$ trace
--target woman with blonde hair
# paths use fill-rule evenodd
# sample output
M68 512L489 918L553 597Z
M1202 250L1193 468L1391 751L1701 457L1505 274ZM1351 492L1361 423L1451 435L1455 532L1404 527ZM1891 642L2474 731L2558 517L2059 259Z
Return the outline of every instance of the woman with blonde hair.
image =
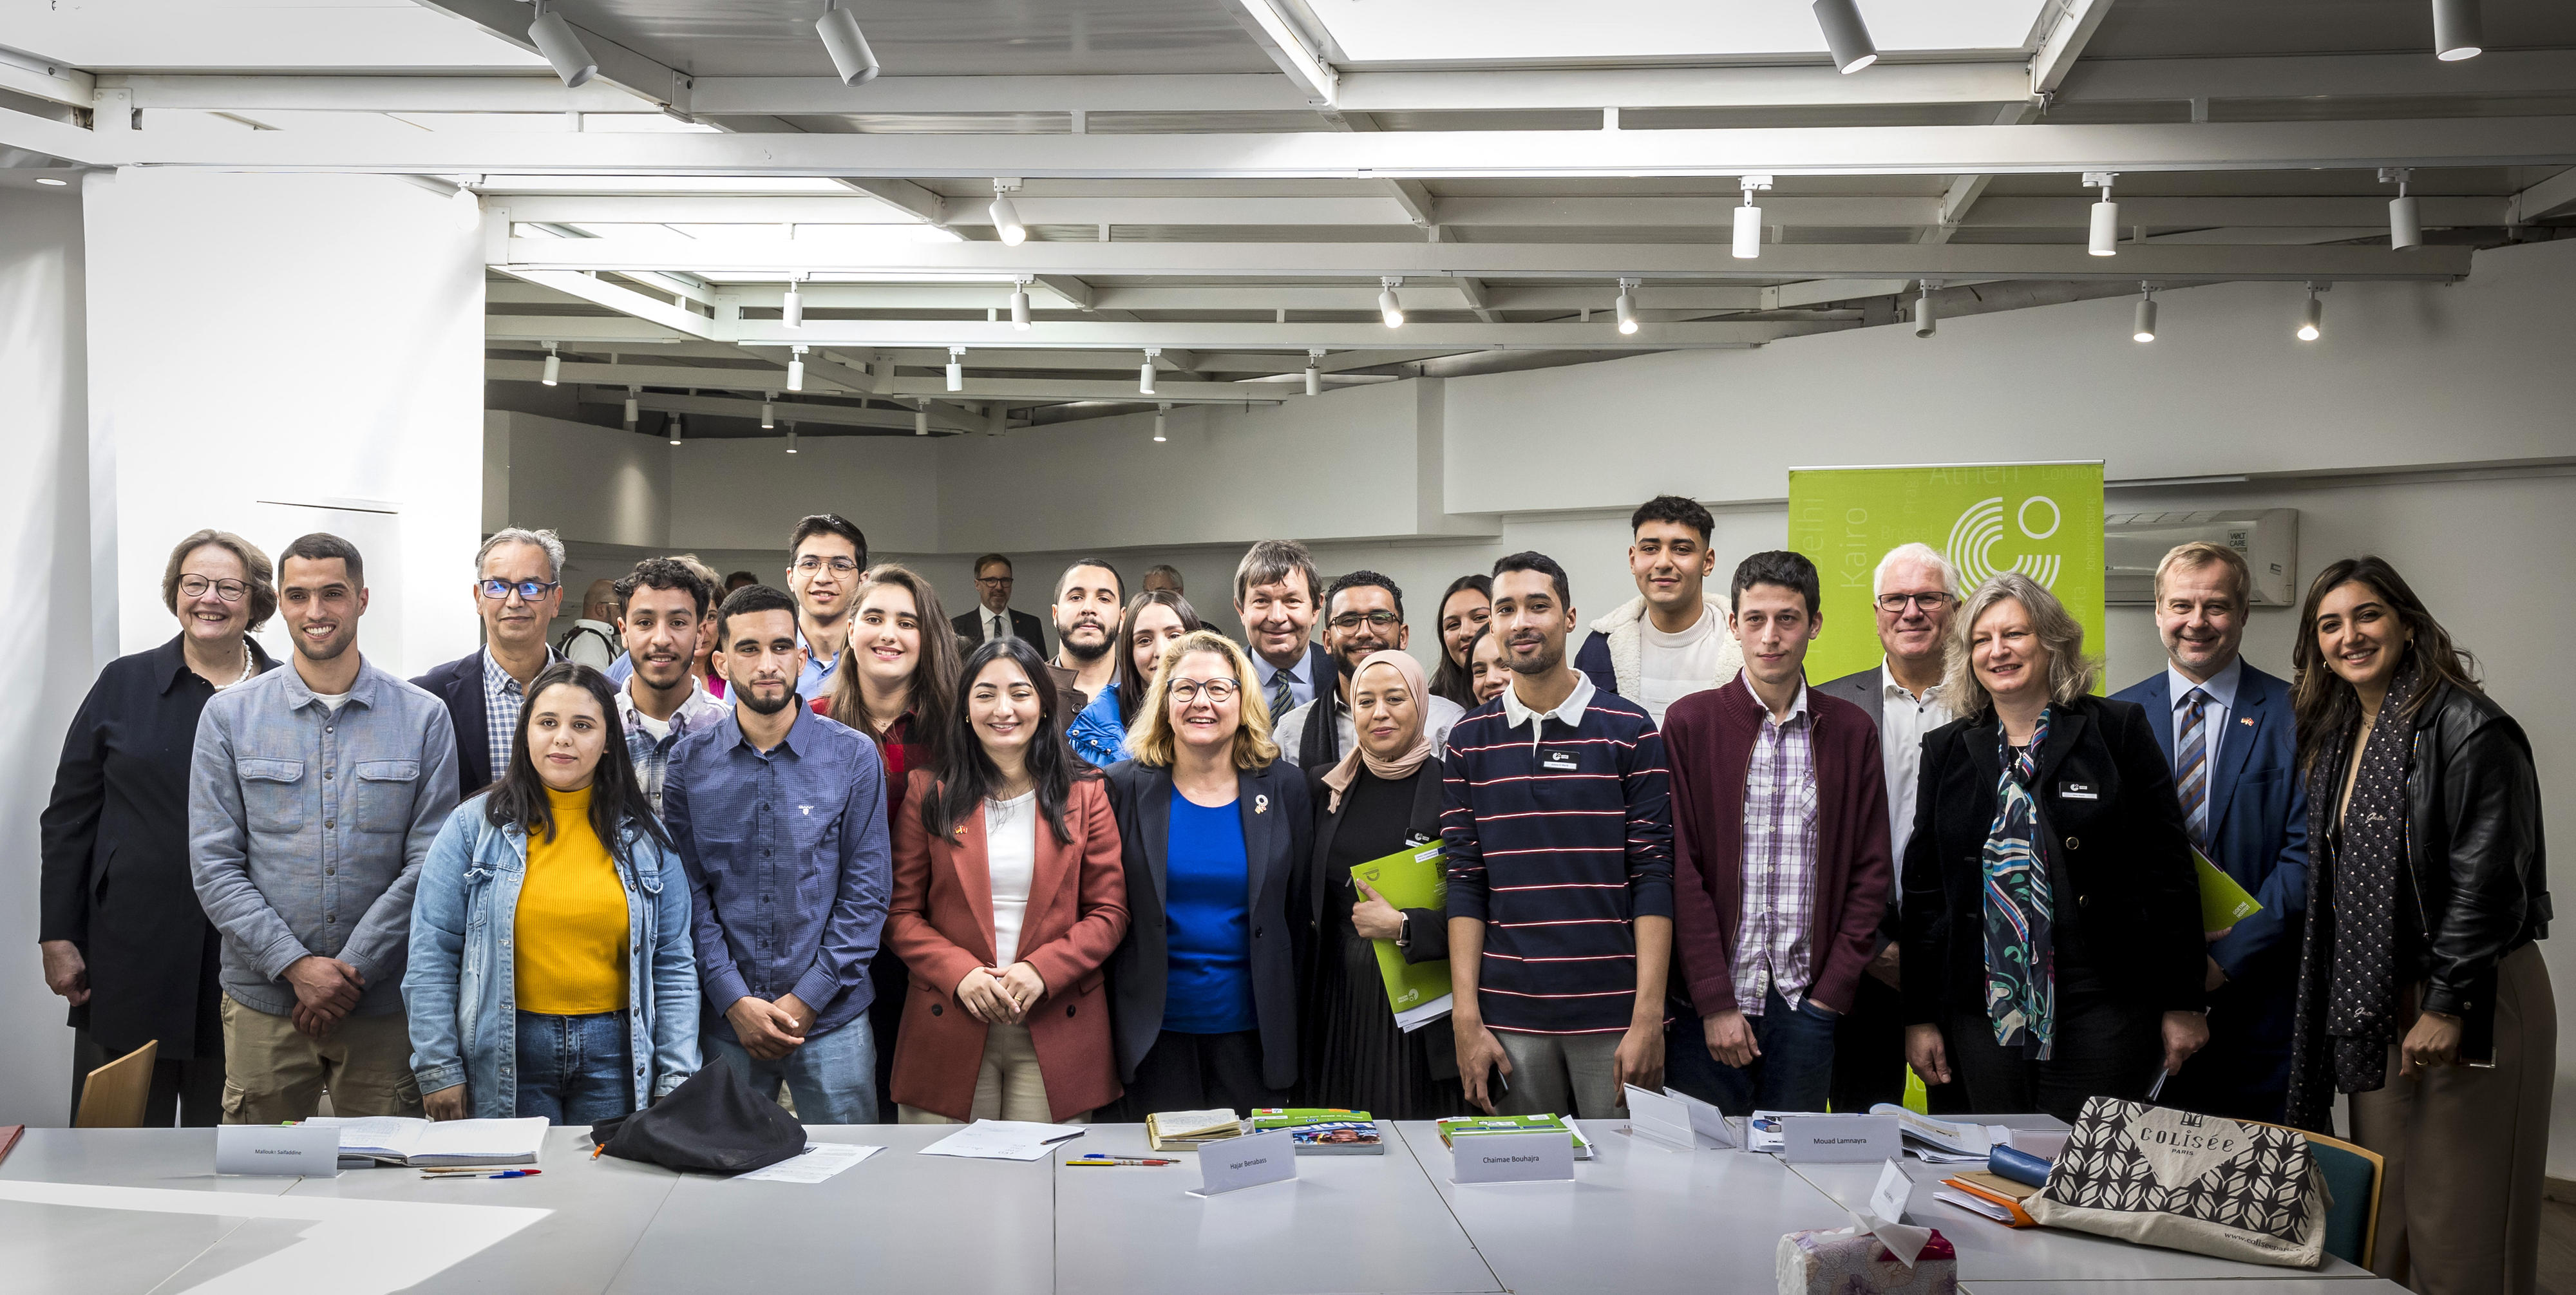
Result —
M2140 706L2090 696L2095 667L2083 654L2083 629L2052 594L2029 576L2007 570L1981 583L1949 625L1945 690L1963 717L1926 735L1914 830L1902 866L1907 1061L1928 1085L1960 1080L1974 1113L2043 1111L2071 1122L2092 1095L2143 1099L2157 1071L2176 1072L2207 1039L2197 884L2173 779Z
M1305 783L1295 767L1281 761L1250 659L1232 639L1201 629L1167 646L1128 737L1129 758L1107 773L1119 830L1130 924L1108 967L1115 1050L1128 1118L1159 1110L1283 1106L1298 1075L1298 954L1287 902L1290 885L1311 857L1312 823Z

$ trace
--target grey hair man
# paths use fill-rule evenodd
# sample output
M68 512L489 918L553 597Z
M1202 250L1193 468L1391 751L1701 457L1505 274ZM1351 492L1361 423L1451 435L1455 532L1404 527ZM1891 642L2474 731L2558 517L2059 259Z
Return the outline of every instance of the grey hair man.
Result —
M505 768L529 680L560 656L546 639L550 623L561 608L563 544L553 531L513 528L496 531L479 548L470 596L485 631L485 645L462 658L435 667L411 681L446 704L456 736L459 798L472 796L492 783Z

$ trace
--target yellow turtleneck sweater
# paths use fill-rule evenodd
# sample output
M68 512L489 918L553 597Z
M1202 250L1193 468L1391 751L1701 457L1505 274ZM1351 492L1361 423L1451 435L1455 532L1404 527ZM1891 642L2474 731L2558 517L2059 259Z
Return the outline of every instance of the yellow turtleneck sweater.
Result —
M625 893L609 852L594 831L589 820L591 791L559 792L547 789L554 826L553 839L530 838L526 873L515 914L516 1007L522 1011L551 1015L582 1015L626 1010L629 920Z

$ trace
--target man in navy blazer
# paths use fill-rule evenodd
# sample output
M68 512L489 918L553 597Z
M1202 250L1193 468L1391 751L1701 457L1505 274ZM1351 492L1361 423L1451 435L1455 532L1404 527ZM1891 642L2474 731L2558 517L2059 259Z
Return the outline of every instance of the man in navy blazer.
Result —
M2175 547L2161 560L2155 577L2157 626L2169 657L2167 669L2115 695L2142 706L2174 771L2188 832L2204 854L2262 906L2211 940L2208 950L2209 1045L2165 1086L2163 1104L2230 1118L2277 1121L2283 1117L2308 863L2306 789L2296 770L2290 685L2243 662L2240 651L2251 581L2243 558L2223 545L2196 541Z
M506 528L488 537L478 552L472 597L485 629L485 646L460 659L438 665L410 682L440 699L447 706L455 734L460 798L471 798L507 772L509 751L525 701L525 685L548 664L563 658L547 643L547 629L561 602L562 543L553 531Z

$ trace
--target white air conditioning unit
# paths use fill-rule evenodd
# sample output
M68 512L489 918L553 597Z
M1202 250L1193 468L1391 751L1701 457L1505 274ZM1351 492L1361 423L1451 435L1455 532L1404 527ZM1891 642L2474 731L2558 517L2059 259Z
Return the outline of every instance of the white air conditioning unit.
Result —
M2251 572L2251 604L2261 606L2295 606L2298 509L2277 508L2264 510L2168 512L2104 516L2105 602L2115 605L2151 605L2154 600L2153 580L2156 567L2168 551L2179 544L2197 540L2224 545L2243 555Z

